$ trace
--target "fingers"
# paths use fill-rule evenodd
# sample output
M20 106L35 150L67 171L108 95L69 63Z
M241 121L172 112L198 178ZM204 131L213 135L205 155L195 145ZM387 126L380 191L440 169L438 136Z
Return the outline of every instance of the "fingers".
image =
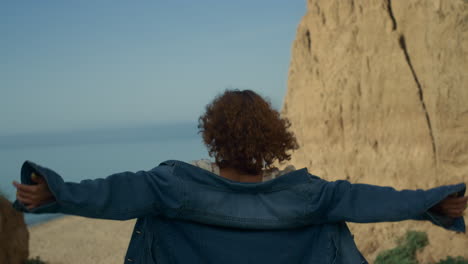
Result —
M37 195L29 193L28 193L21 191L18 190L16 193L17 195L18 197L18 195L24 198L30 199L34 200L37 196Z
M460 197L448 199L451 203L464 203L468 202L468 196L464 196L466 197Z
M446 214L447 215L450 217L454 218L461 217L464 215L464 210L459 210L451 209L453 210L449 210Z
M443 212L454 211L462 211L466 210L467 206L465 205L459 205L461 206L448 207L444 208Z
M24 195L23 192L18 191L16 195L16 199L26 206L27 209L30 210L35 208L40 204L37 204L37 201L31 197L27 196Z
M468 196L458 197L452 197L450 196L445 199L443 200L452 201L468 201Z
M15 181L13 183L14 187L15 187L19 190L28 193L33 193L37 191L37 186L35 185L29 185L21 184Z
M458 204L455 206L448 208L446 208L446 214L452 217L460 217L464 215L464 211L466 210L467 206L466 202L465 204Z
M447 208L461 207L466 206L466 205L468 202L468 197L462 197L458 198L448 198L443 202L443 206Z
M468 202L468 196L466 197L457 197L459 198L451 197L445 198L442 202L443 204L447 204L451 205L456 204L464 204Z
M29 196L20 191L18 191L16 195L16 199L26 206L29 210L33 209L42 205L43 204L48 202L52 200L50 199L45 199L38 196Z
M34 203L34 199L25 196L20 193L17 193L16 195L17 201L18 199L21 203L26 204L32 204Z

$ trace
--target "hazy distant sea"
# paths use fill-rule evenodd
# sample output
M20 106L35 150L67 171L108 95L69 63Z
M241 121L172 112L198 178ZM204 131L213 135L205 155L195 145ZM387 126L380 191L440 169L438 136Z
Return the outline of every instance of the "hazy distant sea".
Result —
M129 171L148 170L156 166L161 162L170 159L176 159L189 162L196 159L209 158L200 136L196 132L196 126L192 124L127 129L125 133L120 130L120 136L116 136L112 130L106 130L80 133L86 135L80 137L79 133L58 133L50 137L45 134L40 135L40 142L36 142L34 134L11 137L0 137L0 191L5 194L12 202L15 198L15 189L11 183L14 179L20 181L20 169L23 162L29 160L50 168L61 174L65 181L79 182L84 179L102 178L116 172ZM26 224L33 225L60 216L56 214L45 214L39 215L25 214ZM153 131L152 136L143 136L143 131ZM67 144L67 134L69 138L70 144Z

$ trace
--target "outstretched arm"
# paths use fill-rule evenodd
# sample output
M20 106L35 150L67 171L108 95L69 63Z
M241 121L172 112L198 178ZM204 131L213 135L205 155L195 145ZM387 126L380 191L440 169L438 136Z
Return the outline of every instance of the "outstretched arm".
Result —
M404 190L398 191L391 187L385 187L363 184L352 184L346 181L334 181L324 185L324 191L328 200L329 208L326 209L326 215L329 220L334 221L346 221L363 223L391 221L414 220L427 220L431 221L435 224L456 231L465 232L465 226L463 218L463 213L466 208L467 197L450 197L455 193L464 193L467 185L463 184L442 186L426 190Z
M95 218L123 220L139 217L150 214L157 214L166 208L178 206L176 184L174 184L175 179L172 175L171 166L159 166L149 171L127 172L113 174L104 179L84 180L79 183L64 182L61 176L49 169L37 165L31 162L24 162L21 173L22 184L15 182L14 184L17 189L17 200L14 204L15 208L24 211L34 213L63 213Z

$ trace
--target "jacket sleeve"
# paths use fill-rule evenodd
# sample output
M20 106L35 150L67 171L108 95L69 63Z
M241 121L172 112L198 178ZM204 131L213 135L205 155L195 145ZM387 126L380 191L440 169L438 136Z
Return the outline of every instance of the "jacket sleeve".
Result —
M434 224L450 230L461 232L465 232L465 223L463 217L453 218L442 215L438 215L429 210L432 207L453 193L460 192L464 193L467 187L464 183L453 185L442 186L426 190L402 190L398 191L391 187L386 187L364 184L352 184L347 181L338 180L340 181L328 182L322 186L322 198L327 200L328 208L324 209L326 217L331 222L347 221L361 223L380 222L410 220L429 220Z
M33 184L30 175L34 172L44 177L55 198L55 201L30 210L17 200L12 205L18 210L31 213L62 213L94 218L121 220L136 218L150 214L158 214L165 210L169 210L178 206L176 177L172 175L172 167L163 164L149 171L129 172L116 173L105 178L90 180L84 180L79 183L65 182L59 174L52 170L40 166L27 160L23 165L21 171L21 180L23 184Z

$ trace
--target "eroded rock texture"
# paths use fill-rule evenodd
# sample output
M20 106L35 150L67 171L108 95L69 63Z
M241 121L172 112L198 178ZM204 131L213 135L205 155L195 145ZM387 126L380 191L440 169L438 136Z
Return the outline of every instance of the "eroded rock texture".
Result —
M29 235L27 227L24 221L23 214L13 209L11 203L0 194L0 263L17 264L22 264L28 259Z
M298 167L308 167L310 172L328 180L347 179L354 182L393 186L398 189L413 188L428 188L443 184L468 182L468 1L378 0L308 0L306 13L298 26L296 39L293 45L287 92L282 114L290 119L301 147L293 156L292 163ZM428 223L406 221L398 223L386 223L359 225L350 224L359 247L369 260L373 260L378 252L394 245L394 238L401 235L409 228L428 232L430 244L418 258L424 263L451 255L468 256L468 238L466 234L457 234L443 230Z

